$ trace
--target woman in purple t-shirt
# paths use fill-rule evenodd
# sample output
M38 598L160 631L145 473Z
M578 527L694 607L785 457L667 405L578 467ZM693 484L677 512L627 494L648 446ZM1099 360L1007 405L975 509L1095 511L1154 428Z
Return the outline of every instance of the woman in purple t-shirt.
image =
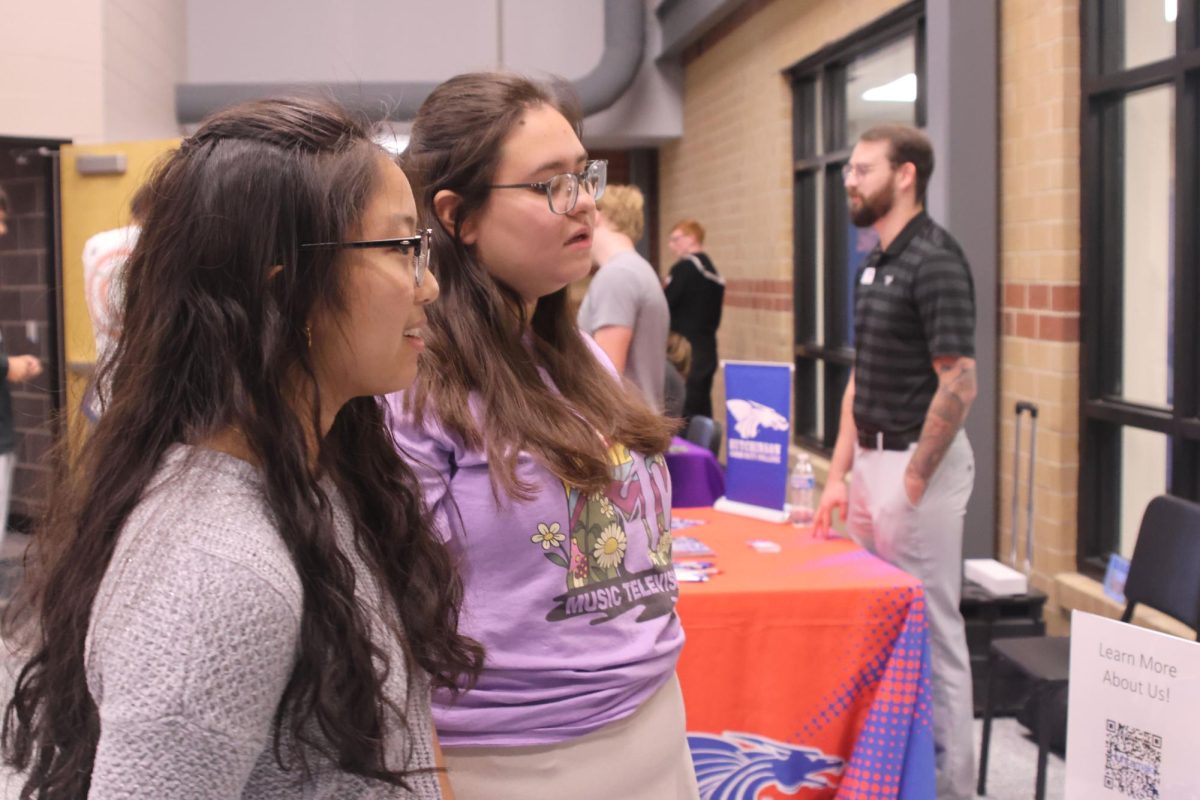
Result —
M549 88L509 74L461 75L439 86L420 107L402 163L433 230L433 266L441 285L441 301L429 310L428 352L413 390L389 397L397 445L415 460L429 507L460 564L466 588L460 629L486 647L485 666L477 684L458 699L435 705L435 718L457 800L545 797L689 799L699 797L686 741L682 700L674 670L684 637L675 611L677 592L671 560L670 481L663 456L674 426L624 387L596 344L579 332L568 313L565 286L588 272L596 198L604 191L606 163L589 160L579 137L579 110Z

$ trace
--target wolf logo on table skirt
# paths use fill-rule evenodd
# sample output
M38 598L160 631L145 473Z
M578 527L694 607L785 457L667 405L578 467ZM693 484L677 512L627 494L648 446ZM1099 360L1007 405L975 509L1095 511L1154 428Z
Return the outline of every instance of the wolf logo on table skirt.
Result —
M756 735L728 731L720 735L689 733L688 738L702 797L706 800L755 800L762 789L773 788L792 794L802 788L824 789L837 786L827 777L840 774L844 763L841 758L830 756L815 748L792 745Z

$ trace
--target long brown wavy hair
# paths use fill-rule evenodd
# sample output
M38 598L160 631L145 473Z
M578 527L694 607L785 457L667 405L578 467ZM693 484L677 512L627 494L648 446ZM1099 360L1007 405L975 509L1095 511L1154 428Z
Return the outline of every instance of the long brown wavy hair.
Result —
M30 773L21 797L72 798L86 797L100 729L97 709L86 685L84 651L92 606L122 528L172 443L200 443L231 427L243 434L260 468L265 498L303 585L303 611L296 664L277 711L274 725L275 755L282 768L310 769L304 751L321 753L346 771L404 786L407 773L384 764L384 709L404 714L382 691L384 650L371 641L365 612L355 599L353 567L335 542L331 497L319 481L330 476L349 506L357 549L399 614L408 666L424 668L441 687L468 686L482 664L482 648L456 633L462 590L446 552L428 527L415 477L393 445L377 398L356 398L342 408L312 459L310 431L320 430L319 392L306 341L306 322L319 307L345 314L344 275L333 250L299 250L302 242L345 241L376 183L379 153L364 127L335 105L312 99L251 102L217 114L157 166L149 185L149 211L129 262L122 335L99 380L111 382L107 408L72 465L62 470L28 557L25 593L5 622L31 649L4 717L3 750L7 763Z
M646 455L665 451L678 424L652 411L636 393L622 390L592 354L568 311L566 288L539 299L531 319L519 294L492 277L460 235L463 223L486 203L505 139L528 110L546 106L557 109L581 135L581 112L566 88L539 84L514 74L475 73L457 76L441 84L420 106L401 164L413 185L419 209L433 229L433 258L441 289L440 299L429 311L428 357L420 364L417 383L408 394L409 406L419 423L428 408L469 447L486 449L494 483L512 497L529 499L537 488L516 478L518 451L526 451L560 479L588 491L602 491L612 483L608 447L617 442ZM432 200L443 189L461 196L452 231L438 223ZM471 391L479 394L483 419L477 422L467 403ZM546 386L537 368L544 368L558 390Z

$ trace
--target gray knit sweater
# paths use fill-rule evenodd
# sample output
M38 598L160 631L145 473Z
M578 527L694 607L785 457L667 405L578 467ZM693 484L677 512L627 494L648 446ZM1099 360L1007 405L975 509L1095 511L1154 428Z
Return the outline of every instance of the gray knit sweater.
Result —
M327 759L310 753L311 778L304 782L297 771L281 771L273 751L273 718L296 661L302 609L302 585L261 493L259 473L253 466L227 455L196 447L176 446L170 449L150 487L122 530L113 559L95 601L85 650L87 683L99 710L101 728L90 793L91 798L263 798L441 798L436 776L426 772L409 778L414 794L343 772ZM433 767L428 677L415 675L410 696L403 652L379 613L379 590L350 543L352 526L340 496L328 485L335 502L335 524L346 555L357 568L358 598L369 608L373 635L391 660L384 691L407 715L408 733L392 718L387 741L389 767Z

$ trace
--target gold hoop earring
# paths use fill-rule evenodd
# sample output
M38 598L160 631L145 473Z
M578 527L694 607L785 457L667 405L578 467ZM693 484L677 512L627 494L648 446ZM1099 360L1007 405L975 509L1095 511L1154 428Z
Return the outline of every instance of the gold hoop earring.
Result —
M311 326L306 325L304 329L305 334L308 348L311 349L312 343L312 339Z

